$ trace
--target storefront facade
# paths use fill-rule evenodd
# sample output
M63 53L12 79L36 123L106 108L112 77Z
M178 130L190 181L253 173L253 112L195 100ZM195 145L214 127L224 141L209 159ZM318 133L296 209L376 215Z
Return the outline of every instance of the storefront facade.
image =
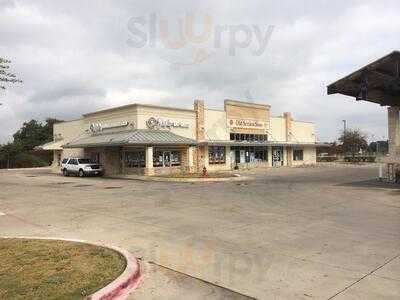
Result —
M204 167L209 171L221 171L239 168L290 166L305 164L312 164L316 162L316 148L314 124L293 120L290 113L277 117L271 117L269 105L257 104L231 100L225 100L223 109L207 109L203 100L195 100L193 109L186 109L137 104L128 105L85 114L81 119L54 124L54 144L47 145L54 153L53 168L58 169L62 159L68 157L88 157L104 165L107 174L140 174L151 175L189 172L201 172Z
M198 120L200 131L196 136L199 143L199 149L208 155L198 157L200 165L204 164L207 169L214 170L229 170L235 168L269 167L290 166L316 163L316 146L315 129L313 123L293 120L290 113L286 113L282 116L272 117L270 113L270 105L265 105L225 99L224 110L205 109L203 102L195 102L194 106ZM200 129L204 127L204 132Z

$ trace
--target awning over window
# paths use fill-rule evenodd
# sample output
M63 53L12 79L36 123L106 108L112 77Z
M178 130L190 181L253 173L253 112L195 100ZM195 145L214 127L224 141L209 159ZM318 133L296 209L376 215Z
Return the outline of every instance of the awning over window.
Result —
M68 143L63 146L63 148L78 148L95 147L118 146L141 145L196 145L197 143L195 140L181 136L180 136L169 131L159 130L136 129L132 131L117 132L105 134L92 135L88 135Z
M42 145L36 146L34 150L41 151L39 150L49 151L58 150L62 150L62 147L65 142L66 141L60 140L58 141L54 141L46 143Z

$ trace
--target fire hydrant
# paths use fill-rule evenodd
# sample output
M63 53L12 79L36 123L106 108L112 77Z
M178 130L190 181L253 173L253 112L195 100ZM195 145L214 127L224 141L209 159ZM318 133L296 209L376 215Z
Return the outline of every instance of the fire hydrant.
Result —
M202 170L202 175L203 177L207 177L208 175L208 173L206 167L204 166Z

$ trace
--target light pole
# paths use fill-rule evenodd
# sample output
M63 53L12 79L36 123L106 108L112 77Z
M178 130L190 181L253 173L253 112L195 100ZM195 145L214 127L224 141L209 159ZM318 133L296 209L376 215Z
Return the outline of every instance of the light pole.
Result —
M346 120L342 120L343 124L343 153L345 157L346 155L346 151L344 151L345 146L347 138L346 137L347 126L347 122Z
M379 147L378 142L374 134L372 134L371 137L372 138L371 143L375 142L376 146L376 150L375 153L376 153L375 155L377 156L379 152L378 151Z
M376 145L377 151L376 149L377 155L378 157L379 153L379 142L377 139L376 144Z

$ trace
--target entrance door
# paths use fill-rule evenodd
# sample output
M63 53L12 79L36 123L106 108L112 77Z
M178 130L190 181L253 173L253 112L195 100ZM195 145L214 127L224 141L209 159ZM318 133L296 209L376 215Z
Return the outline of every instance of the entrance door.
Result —
M240 163L245 163L246 159L246 154L245 150L240 150Z
M169 151L164 151L163 153L163 157L164 167L170 167L171 165L171 152Z
M236 159L235 150L233 150L231 149L230 153L231 163L231 167L233 167L236 163Z
M272 150L272 166L277 167L282 166L283 164L283 147L273 147Z
M241 163L240 162L240 151L239 149L235 149L235 164Z

